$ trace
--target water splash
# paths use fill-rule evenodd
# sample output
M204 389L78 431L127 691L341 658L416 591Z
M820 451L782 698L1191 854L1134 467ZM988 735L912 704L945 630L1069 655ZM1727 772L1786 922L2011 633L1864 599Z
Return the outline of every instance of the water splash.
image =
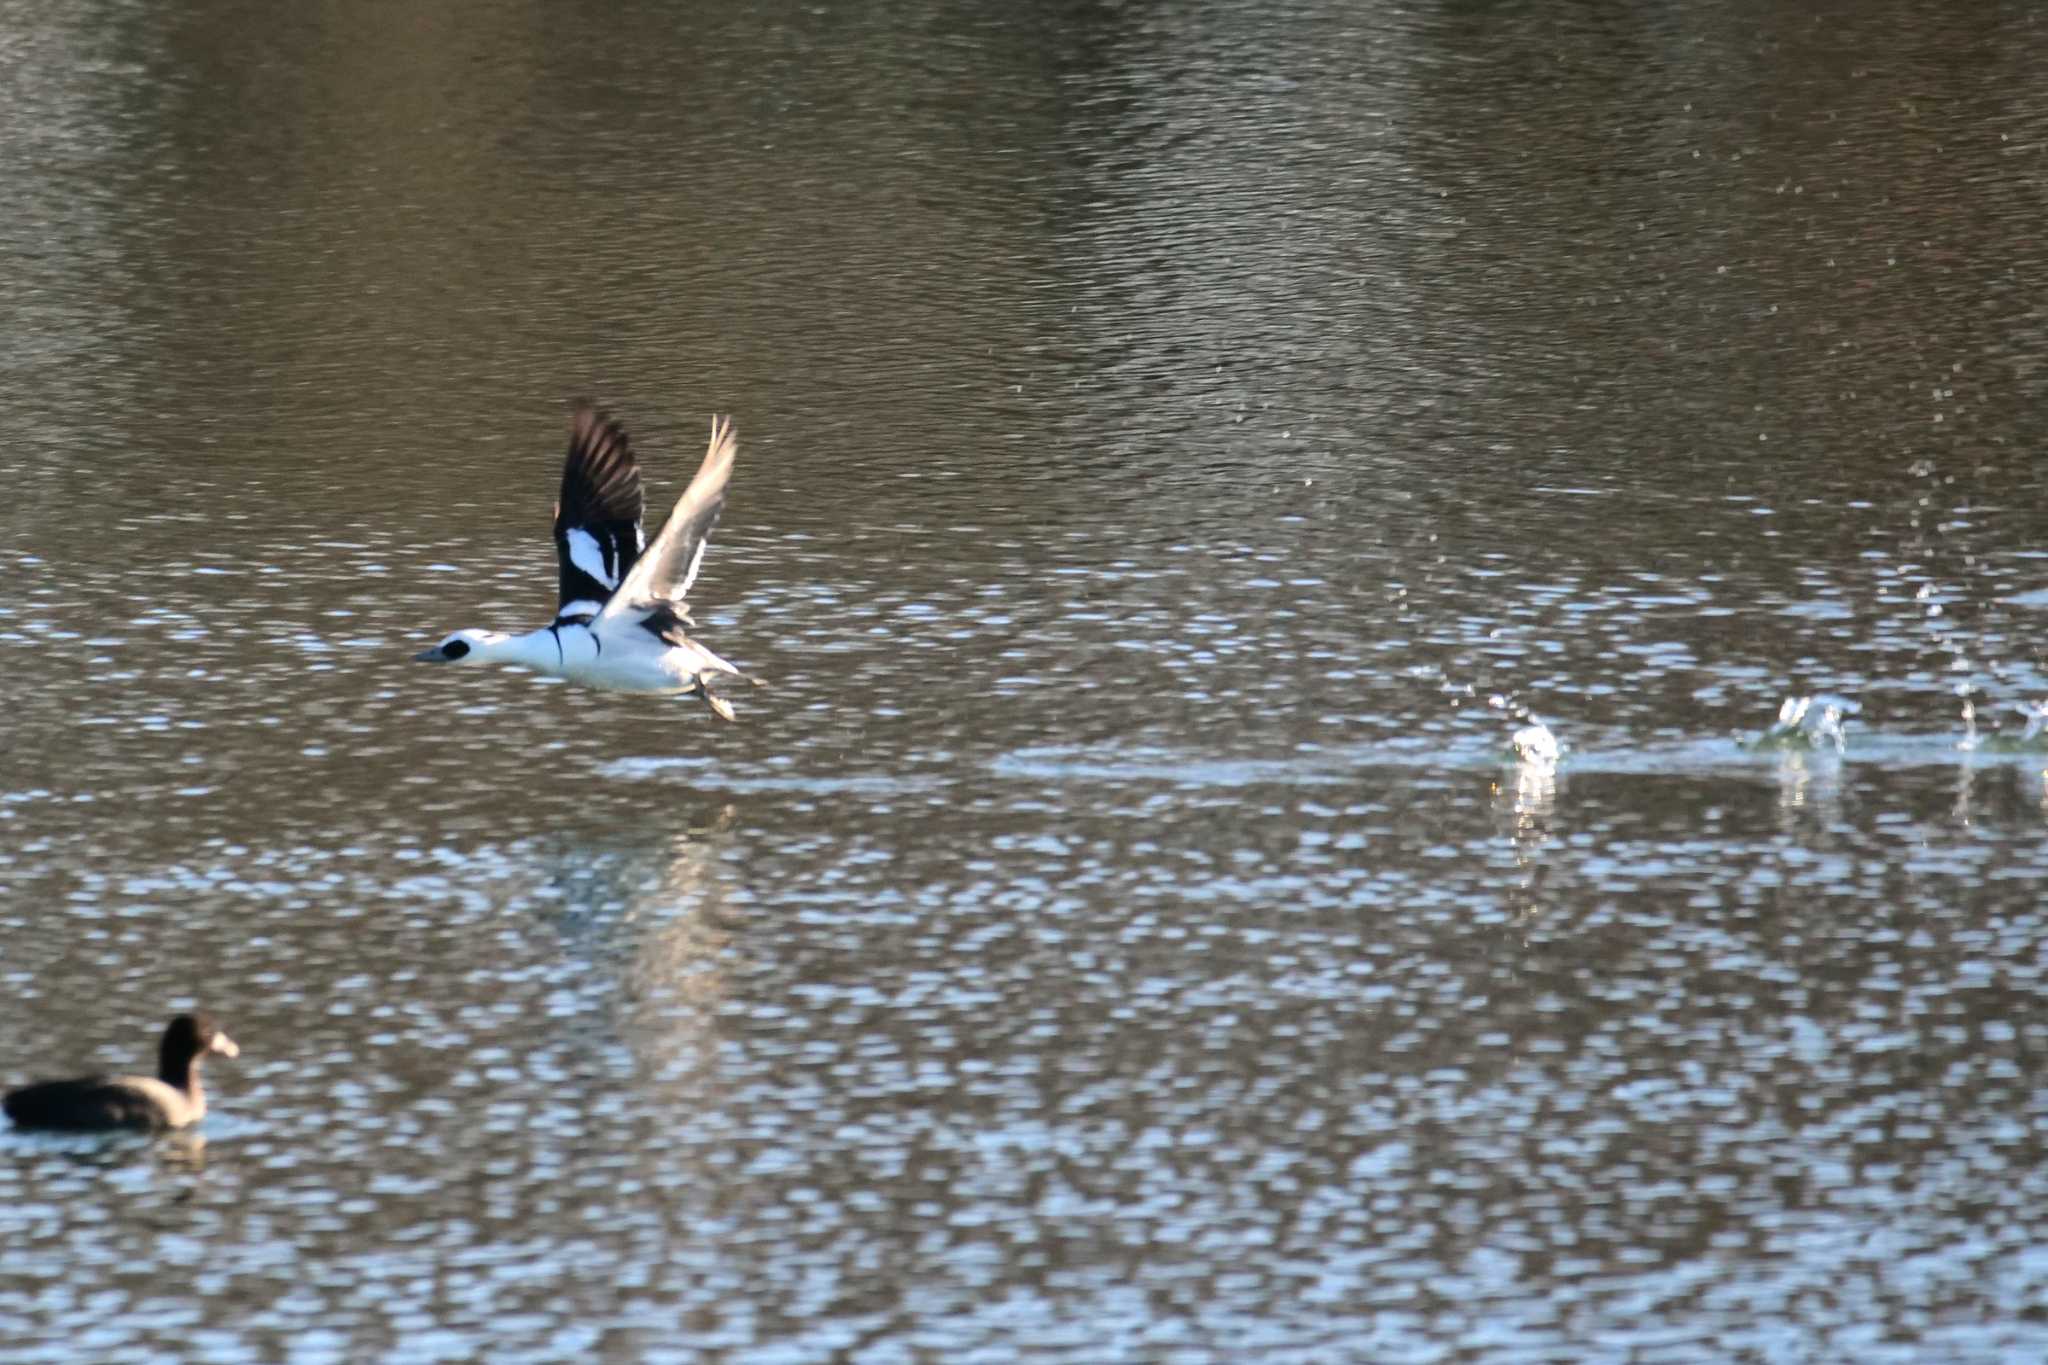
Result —
M2025 718L2025 724L2018 734L2002 731L1981 741L1983 749L1992 753L2048 752L2048 697L2025 701L2015 701L2008 704L2008 709Z
M1860 703L1829 694L1816 694L1809 696L1790 696L1782 702L1776 722L1751 744L1755 748L1830 750L1838 754L1845 750L1847 718L1861 712Z
M1538 720L1514 731L1511 741L1512 748L1518 762L1525 766L1547 771L1555 769L1561 757L1561 746L1551 730Z
M1963 708L1964 736L1955 744L1958 751L2003 754L2048 752L2048 698L2009 702L2003 709L2024 717L2024 726L2015 734L2009 726L1990 734L1981 733L1978 727L1978 712L1966 688L1958 688L1964 694Z
M2048 699L2036 699L2029 702L2014 702L2012 708L2027 717L2027 723L2019 739L2020 743L2030 745L2044 741L2044 732L2048 732Z
M1562 747L1553 732L1525 705L1505 695L1496 694L1488 697L1487 705L1504 713L1509 719L1525 722L1513 732L1510 741L1511 752L1516 762L1525 768L1545 772L1554 771L1561 759Z

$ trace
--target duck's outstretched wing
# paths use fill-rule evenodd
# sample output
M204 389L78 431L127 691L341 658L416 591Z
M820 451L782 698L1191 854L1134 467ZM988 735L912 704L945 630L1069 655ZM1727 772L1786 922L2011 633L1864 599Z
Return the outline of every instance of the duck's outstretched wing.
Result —
M623 426L583 399L573 405L572 428L553 525L559 571L558 619L596 616L639 559L644 543L641 522L644 501L639 470Z
M701 467L678 502L658 535L633 565L601 613L612 618L636 607L668 602L681 602L698 573L711 531L721 511L737 450L737 440L730 419L714 416L709 445Z

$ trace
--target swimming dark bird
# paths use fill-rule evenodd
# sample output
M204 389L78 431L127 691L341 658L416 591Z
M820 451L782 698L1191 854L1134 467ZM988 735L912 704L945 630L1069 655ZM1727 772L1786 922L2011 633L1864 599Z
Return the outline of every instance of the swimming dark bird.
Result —
M723 681L756 682L686 632L694 628L685 599L703 561L710 533L719 516L738 449L730 420L715 417L704 461L651 545L646 542L641 525L644 502L639 468L622 425L584 401L577 401L554 521L559 587L557 614L549 626L518 635L475 629L463 629L414 657L423 662L515 665L591 687L630 692L678 693L701 698L721 718L733 720L733 708L713 688Z
M19 1127L81 1131L124 1129L150 1130L180 1128L197 1122L207 1111L200 1079L200 1063L209 1052L236 1058L240 1049L204 1012L177 1015L168 1025L161 1040L157 1077L101 1076L35 1082L7 1093L0 1104L9 1119Z

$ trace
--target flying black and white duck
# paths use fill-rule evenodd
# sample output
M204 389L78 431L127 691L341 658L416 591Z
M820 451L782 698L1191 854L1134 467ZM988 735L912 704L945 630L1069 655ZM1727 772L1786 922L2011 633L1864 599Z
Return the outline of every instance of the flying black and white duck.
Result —
M18 1127L80 1131L183 1128L203 1118L207 1107L200 1081L200 1063L207 1054L238 1057L239 1047L204 1012L178 1015L168 1024L160 1043L158 1076L99 1076L35 1082L7 1093L0 1104L8 1118Z
M723 505L738 445L730 420L714 417L706 458L651 545L646 543L641 525L644 504L640 472L622 425L581 399L573 405L571 437L553 522L559 573L559 606L551 625L520 635L464 629L414 657L431 663L505 663L606 690L686 694L702 698L719 717L733 720L733 707L713 690L722 681L758 683L685 632L694 625L685 602Z

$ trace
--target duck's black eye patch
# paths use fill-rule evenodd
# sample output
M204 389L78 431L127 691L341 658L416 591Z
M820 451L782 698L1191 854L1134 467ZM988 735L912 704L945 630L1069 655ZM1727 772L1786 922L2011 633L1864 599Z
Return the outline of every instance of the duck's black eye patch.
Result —
M470 652L470 646L466 641L455 640L446 643L443 647L442 651L444 658L452 661L461 659Z

